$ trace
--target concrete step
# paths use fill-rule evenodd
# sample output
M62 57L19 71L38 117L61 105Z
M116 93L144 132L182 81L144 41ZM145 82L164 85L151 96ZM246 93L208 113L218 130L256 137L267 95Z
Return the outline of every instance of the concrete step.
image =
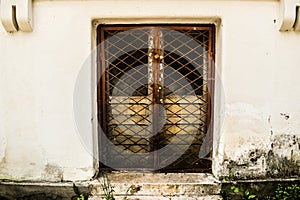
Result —
M219 195L207 195L205 196L127 196L127 199L125 200L222 200L222 197ZM103 200L103 196L99 196L95 195L91 197L90 196L89 200ZM124 196L115 196L115 199L118 200L124 200Z
M123 200L126 195L128 200L173 200L206 199L208 200L223 199L219 196L221 188L221 183L210 174L198 173L172 173L168 174L156 173L112 173L107 175L107 178L100 178L92 183L90 186L91 195L90 199L94 200L103 199L104 194L103 189L103 183L107 181L114 191L113 193L117 200Z

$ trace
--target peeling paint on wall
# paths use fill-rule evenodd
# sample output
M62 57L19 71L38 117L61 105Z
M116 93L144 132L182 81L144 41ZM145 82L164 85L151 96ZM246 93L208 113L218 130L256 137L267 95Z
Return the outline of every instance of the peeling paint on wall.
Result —
M46 164L43 175L42 175L43 177L41 178L51 181L63 181L63 169L60 167L56 165L52 164Z
M268 152L267 157L267 165L268 167L267 172L267 176L270 177L295 177L300 175L300 151L299 147L300 141L300 137L295 135L283 134L282 135L278 135L274 136L271 140L271 148Z
M0 135L0 166L1 164L6 162L6 141L4 137L3 136L1 137Z
M239 152L239 155L237 159L228 158L224 161L223 166L227 172L225 176L227 176L232 179L237 179L278 178L292 178L299 177L300 173L300 137L296 135L280 134L281 135L270 136L270 144L268 148L258 145L254 149L249 148L250 150L242 152ZM247 145L246 143L243 145Z

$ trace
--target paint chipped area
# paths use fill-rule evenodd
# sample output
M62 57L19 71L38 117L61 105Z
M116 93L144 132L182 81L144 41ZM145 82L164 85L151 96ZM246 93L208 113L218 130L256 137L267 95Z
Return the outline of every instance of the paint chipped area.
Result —
M45 180L54 181L63 181L63 169L60 167L56 165L52 164L47 164L45 167L43 175L43 177Z
M283 177L281 176L295 177L299 175L300 173L300 136L293 135L287 134L283 134L285 135L278 135L273 137L271 141L271 148L268 152L267 157L268 159L266 160L268 165L267 176L274 177Z
M0 166L1 164L6 162L6 141L4 137L0 135Z
M300 136L288 134L283 134L279 135L271 136L269 142L268 146L261 145L251 146L250 150L245 150L237 154L239 155L233 158L227 157L224 161L223 165L225 174L232 180L239 179L246 179L269 178L290 178L299 177L300 173ZM247 146L249 144L245 143L243 144Z

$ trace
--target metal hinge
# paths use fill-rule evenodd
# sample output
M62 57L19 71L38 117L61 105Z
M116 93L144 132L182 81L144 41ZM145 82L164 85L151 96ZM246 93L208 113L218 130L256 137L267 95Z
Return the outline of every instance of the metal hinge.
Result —
M300 0L280 0L280 19L279 17L280 23L280 31L292 31L290 30L300 31L300 11L299 6L300 8Z
M1 21L3 26L7 32L18 32L16 31L31 32L32 30L32 0L1 0L0 3L0 15Z

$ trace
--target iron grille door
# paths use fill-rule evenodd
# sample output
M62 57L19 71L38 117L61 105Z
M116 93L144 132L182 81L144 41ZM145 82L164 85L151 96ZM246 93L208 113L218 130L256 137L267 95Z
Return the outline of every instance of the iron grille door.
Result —
M159 25L129 26L98 26L98 75L100 79L98 87L98 95L99 121L104 135L100 136L100 143L99 143L101 166L105 168L109 167L117 169L132 170L142 169L147 170L195 172L193 171L210 172L211 168L212 133L211 128L212 114L211 110L214 70L213 62L214 30L214 25L170 26Z

